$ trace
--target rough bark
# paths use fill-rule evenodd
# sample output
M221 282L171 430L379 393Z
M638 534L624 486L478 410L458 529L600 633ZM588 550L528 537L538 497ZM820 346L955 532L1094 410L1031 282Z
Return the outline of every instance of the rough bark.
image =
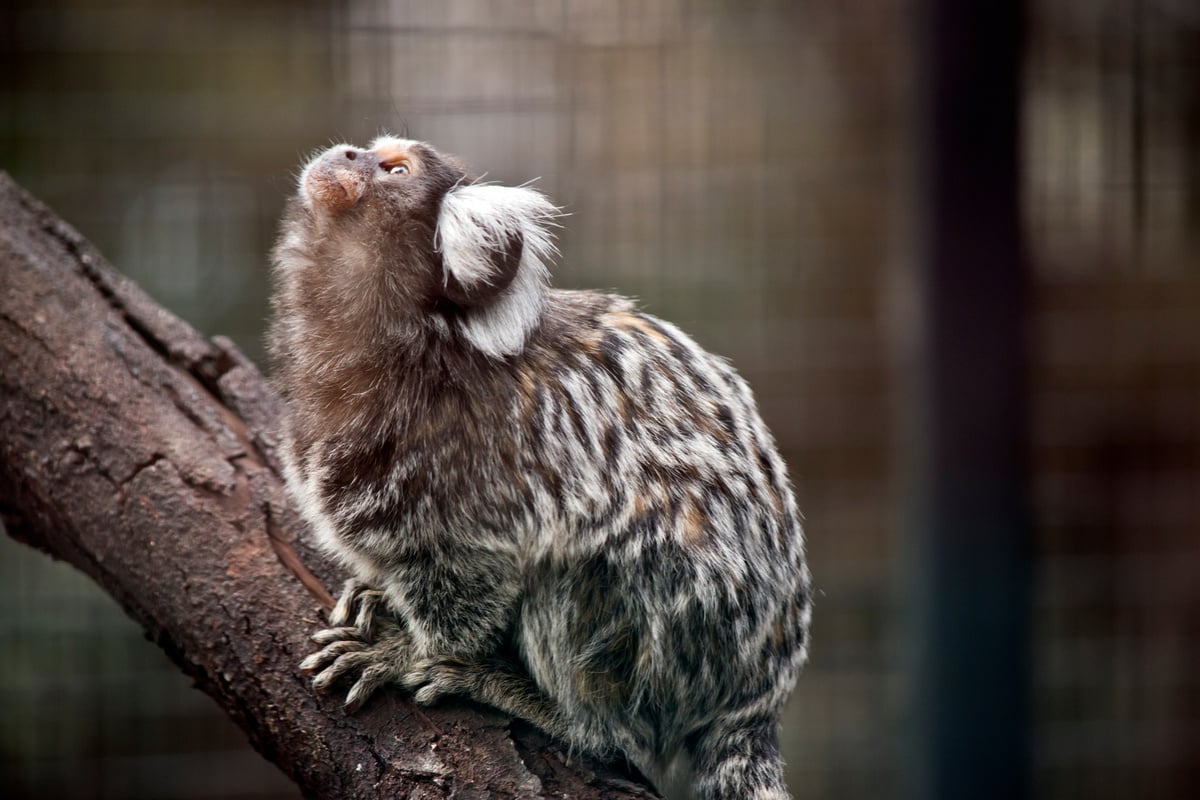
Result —
M188 675L244 729L255 748L287 773L310 798L545 797L620 798L652 796L623 772L565 752L528 725L462 702L425 710L390 688L352 717L343 712L337 698L316 696L295 666L313 647L307 637L316 629L340 576L310 546L278 478L274 432L283 407L254 366L226 339L206 340L123 278L77 233L0 171L0 511L9 534L81 569L107 590Z

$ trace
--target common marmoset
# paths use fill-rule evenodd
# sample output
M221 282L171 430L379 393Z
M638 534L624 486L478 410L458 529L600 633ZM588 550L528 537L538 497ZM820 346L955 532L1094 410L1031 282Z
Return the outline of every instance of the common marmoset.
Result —
M283 448L288 486L323 545L353 574L331 616L331 628L313 636L323 648L301 663L319 689L349 677L348 705L357 706L388 681L411 689L422 704L449 694L463 695L530 721L574 747L604 756L625 755L655 781L674 769L687 769L694 796L705 799L787 798L777 740L780 712L805 657L811 593L800 524L787 472L743 379L676 328L615 295L549 288L556 208L535 189L475 183L460 164L418 141L383 136L366 148L336 145L309 161L285 215L274 257L276 287L270 340L278 380L291 405Z

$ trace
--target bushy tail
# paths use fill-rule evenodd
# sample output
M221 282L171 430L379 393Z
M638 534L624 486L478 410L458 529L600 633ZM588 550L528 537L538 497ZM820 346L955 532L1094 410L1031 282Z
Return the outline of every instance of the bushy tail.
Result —
M693 795L696 800L791 800L784 781L778 742L778 722L773 718L754 717L749 719L719 720L689 739L688 748L693 770Z

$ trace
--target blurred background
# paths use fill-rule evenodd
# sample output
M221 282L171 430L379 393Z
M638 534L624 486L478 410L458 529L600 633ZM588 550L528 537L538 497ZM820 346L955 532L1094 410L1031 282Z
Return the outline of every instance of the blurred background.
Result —
M448 0L444 2L275 0L236 2L37 0L0 8L0 166L54 208L154 297L207 334L226 333L261 364L274 223L303 158L332 141L362 142L385 130L429 140L500 183L532 180L567 208L557 285L618 289L733 361L752 384L798 485L817 590L811 662L790 703L782 735L792 791L806 799L954 796L937 774L952 762L994 769L1007 796L1050 798L1200 797L1200 7L1191 0L1028 0L1023 29L994 31L1014 94L951 67L971 54L970 33L928 23L928 3L917 0ZM0 794L9 798L297 798L297 792L101 591L70 569L0 537ZM996 530L976 549L938 505L954 492L954 461L938 454L981 437L999 454ZM1013 162L993 158L995 127L960 131L945 163L945 82L1012 126ZM976 164L1001 210L959 208L986 229L949 227L935 209L971 190ZM981 264L945 259L964 247L1000 255ZM975 580L981 563L997 581Z

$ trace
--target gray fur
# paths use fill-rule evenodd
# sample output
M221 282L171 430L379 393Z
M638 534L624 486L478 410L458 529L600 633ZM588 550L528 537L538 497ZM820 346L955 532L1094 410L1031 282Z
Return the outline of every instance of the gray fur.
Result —
M275 256L277 289L271 339L279 380L292 405L284 450L289 487L322 543L354 574L305 668L319 689L349 679L348 703L356 706L387 682L406 686L425 704L449 694L463 695L532 721L579 750L629 758L656 781L682 763L696 798L787 798L776 739L779 715L806 655L810 586L798 514L784 465L742 378L673 326L638 311L623 297L547 288L544 266L554 249L545 231L554 209L532 190L473 186L460 166L420 143L387 138L362 151L340 145L313 159L286 217ZM397 162L412 168L398 177L385 170Z

